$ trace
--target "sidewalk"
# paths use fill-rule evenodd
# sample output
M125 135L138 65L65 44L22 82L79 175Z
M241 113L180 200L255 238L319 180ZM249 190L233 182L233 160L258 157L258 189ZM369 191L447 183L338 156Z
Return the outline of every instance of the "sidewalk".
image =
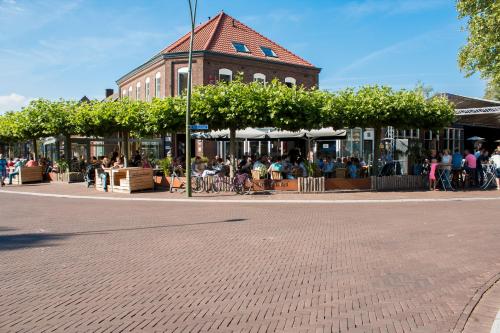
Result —
M247 201L251 202L256 201L264 201L268 202L273 201L309 201L313 202L318 201L384 201L399 200L408 201L463 200L500 199L500 191L494 190L485 191L478 190L474 191L462 191L456 192L446 191L398 192L381 192L361 191L314 193L281 192L267 193L257 193L249 195L237 195L231 192L211 193L193 193L193 200L202 200L200 201L214 200L220 202L221 200L234 201ZM24 193L52 195L87 197L94 199L103 198L107 199L116 198L124 199L165 200L179 200L186 199L186 194L183 192L177 192L171 193L167 191L159 191L139 192L131 194L104 192L96 191L93 187L87 188L85 183L74 183L70 184L62 183L41 183L39 184L15 185L7 186L1 189L0 192L16 193Z

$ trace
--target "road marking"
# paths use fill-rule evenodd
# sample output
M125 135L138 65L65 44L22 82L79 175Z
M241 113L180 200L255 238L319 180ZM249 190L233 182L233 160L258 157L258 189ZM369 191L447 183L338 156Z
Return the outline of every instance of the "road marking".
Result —
M500 310L497 314L492 326L490 333L500 333Z
M249 199L245 200L239 199L213 199L193 198L189 199L185 198L181 199L169 198L155 198L133 197L115 197L93 196L55 194L31 192L22 192L7 190L2 190L0 193L20 195L59 198L97 200L122 201L164 202L177 203L215 203L219 204L223 203L260 204L288 204L292 203L311 204L380 204L403 203L424 203L447 202L463 202L486 201L500 201L500 197L485 197L469 198L471 197L458 198L412 199L349 199L325 200L287 199L289 200L281 199L270 200L254 199L256 200Z

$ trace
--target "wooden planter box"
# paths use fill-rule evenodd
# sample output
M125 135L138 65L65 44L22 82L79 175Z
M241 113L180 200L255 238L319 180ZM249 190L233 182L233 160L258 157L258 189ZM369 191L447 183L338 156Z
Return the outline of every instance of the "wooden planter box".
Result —
M37 166L35 167L22 167L19 169L19 173L16 177L17 180L19 184L24 184L34 182L42 182L43 180L43 167L41 166Z
M329 178L325 180L325 191L344 190L371 190L371 178L360 178L356 179L344 178Z
M62 173L50 172L48 175L49 180L52 182L60 182L69 183L80 182L84 182L84 174L80 172L68 172Z
M424 189L424 178L418 174L418 176L412 175L399 175L397 176L371 177L371 184L372 190L379 191L419 191Z
M270 179L252 179L253 187L253 191L264 191L268 190L275 191L298 191L298 180L296 179L268 180Z

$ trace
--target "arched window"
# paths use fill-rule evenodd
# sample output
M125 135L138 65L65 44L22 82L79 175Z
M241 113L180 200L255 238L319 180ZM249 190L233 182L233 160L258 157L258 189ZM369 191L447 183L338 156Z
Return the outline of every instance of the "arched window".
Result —
M219 70L219 81L230 82L232 81L232 71L228 69L224 68L223 68Z
M136 85L136 100L139 100L140 98L140 94L141 84L139 81Z
M150 101L150 79L148 76L145 81L145 97L146 101Z
M161 74L162 73L158 72L155 77L155 97L156 97L160 98L161 82Z
M133 90L132 86L129 86L128 93L128 97L131 99L133 95Z
M127 96L127 89L122 89L122 98L123 98Z
M187 67L183 67L178 70L178 92L177 90L178 95L182 95L183 92L187 89L188 85L188 80L189 68Z
M263 83L261 84L266 84L266 76L264 74L260 73L255 73L253 77L253 80L256 82Z
M285 84L290 87L295 86L296 84L296 79L292 77L286 77L285 80Z

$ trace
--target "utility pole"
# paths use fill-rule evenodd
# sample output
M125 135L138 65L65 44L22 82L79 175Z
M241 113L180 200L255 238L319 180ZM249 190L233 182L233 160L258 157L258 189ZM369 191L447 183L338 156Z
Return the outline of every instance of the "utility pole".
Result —
M194 32L196 20L197 0L194 0L194 6L192 0L188 0L190 13L191 25L190 47L189 49L188 72L187 95L186 123L186 142L185 146L186 164L186 191L187 197L192 197L191 182L191 138L190 131L191 133L190 124L191 100L192 70L192 56L193 48Z

